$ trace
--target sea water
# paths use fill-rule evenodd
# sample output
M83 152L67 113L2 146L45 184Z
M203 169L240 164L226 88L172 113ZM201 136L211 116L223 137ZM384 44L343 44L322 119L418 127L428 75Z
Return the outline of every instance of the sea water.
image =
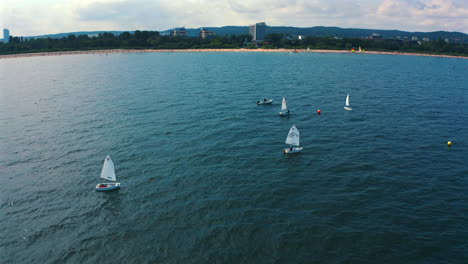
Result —
M104 54L0 59L0 263L399 263L464 263L468 261L468 59L369 54L262 53L165 53ZM113 158L121 190L109 193L97 193L95 189L106 154ZM295 155L283 155L287 133L293 124L300 130L302 152ZM291 117L279 117L282 96L288 100ZM274 105L256 105L256 100L274 99ZM353 111L343 110L348 92Z

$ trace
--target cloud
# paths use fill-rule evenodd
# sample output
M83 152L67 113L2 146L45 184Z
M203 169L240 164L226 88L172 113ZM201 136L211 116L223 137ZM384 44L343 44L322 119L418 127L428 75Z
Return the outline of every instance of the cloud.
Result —
M247 5L244 3L240 3L236 1L228 1L230 8L234 11L241 14L244 13L258 13L262 11L261 7L251 6Z
M11 29L13 35L35 35L61 32L103 30L163 30L180 26L193 27L235 25L247 25L264 20L270 26L295 26L299 27L328 26L386 29L397 29L411 31L435 31L440 30L468 32L468 1L464 0L357 0L351 1L331 0L165 0L15 0L0 0L0 25Z
M429 31L442 30L468 32L468 2L464 1L448 0L423 0L419 1L399 0L384 0L377 9L377 14L382 21L387 21L393 24L398 23L399 20L404 19L404 24L412 26L421 30Z
M75 9L77 16L80 21L98 22L107 21L112 23L119 28L134 28L153 30L163 30L179 26L195 27L208 26L220 26L228 24L232 21L242 22L238 18L243 16L231 11L227 2L186 1L178 0L146 1L148 0L127 0L125 1L103 1L89 2L85 4L79 4Z
M75 15L75 20L82 23L111 27L117 30L132 30L136 29L155 30L155 26L170 19L168 10L163 6L155 2L143 1L101 1L86 2L78 2L73 8L73 12Z

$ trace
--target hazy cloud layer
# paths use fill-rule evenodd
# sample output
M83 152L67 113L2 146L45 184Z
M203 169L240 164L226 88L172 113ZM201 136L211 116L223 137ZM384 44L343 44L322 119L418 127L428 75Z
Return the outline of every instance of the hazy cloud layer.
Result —
M246 25L264 20L270 26L295 26L299 27L328 26L383 29L395 29L411 31L435 31L439 30L468 32L468 0L361 0L349 1L327 0L222 0L216 1L198 0L9 0L0 0L0 26L9 28L13 35L32 35L76 31L109 30L163 30L180 26L193 27L235 25Z

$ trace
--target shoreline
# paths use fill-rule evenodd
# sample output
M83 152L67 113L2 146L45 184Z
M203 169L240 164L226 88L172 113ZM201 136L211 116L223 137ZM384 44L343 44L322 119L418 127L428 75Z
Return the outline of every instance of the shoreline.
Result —
M121 53L136 53L159 52L225 52L281 52L285 53L292 52L296 50L300 53L361 53L359 52L354 52L346 50L334 50L312 49L308 51L296 49L285 49L280 49L119 49L97 50L64 51L48 52L27 53L0 55L0 59L25 58L33 57L50 56L75 55L90 54L98 54ZM373 51L365 51L364 54L373 54L394 55L417 56L437 57L452 58L468 59L468 57L449 55L429 54L419 53L397 52Z

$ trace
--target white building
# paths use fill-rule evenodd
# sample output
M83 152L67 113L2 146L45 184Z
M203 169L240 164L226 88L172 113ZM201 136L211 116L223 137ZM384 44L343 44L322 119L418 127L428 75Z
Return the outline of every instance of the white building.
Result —
M5 43L9 43L10 35L10 34L8 29L3 29L3 37L4 35L3 42Z
M200 34L200 38L205 39L214 38L216 36L215 32L207 30L208 29L202 28L201 27Z
M174 28L174 29L171 34L173 36L181 37L185 37L187 36L187 32L185 28L186 27L181 27L179 28Z

